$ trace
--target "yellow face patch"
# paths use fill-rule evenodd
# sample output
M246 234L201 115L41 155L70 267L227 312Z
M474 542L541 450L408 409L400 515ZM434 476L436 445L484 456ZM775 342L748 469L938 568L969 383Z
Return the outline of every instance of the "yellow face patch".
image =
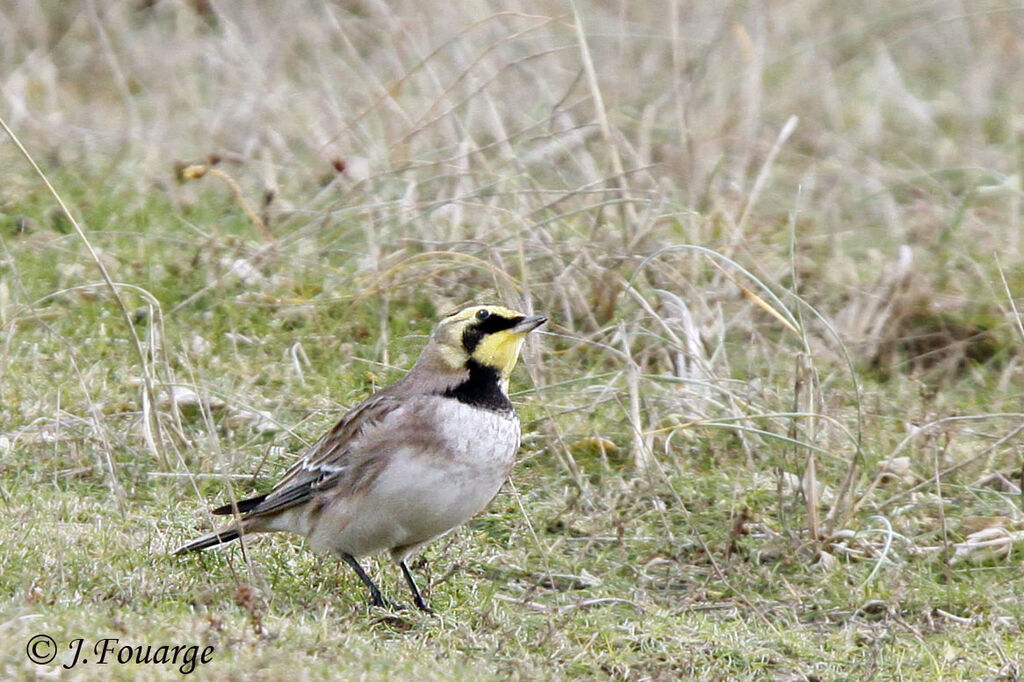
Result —
M441 347L441 354L445 361L453 367L463 367L470 358L483 365L496 369L503 386L507 384L508 378L515 366L526 335L528 331L514 332L510 329L500 330L484 334L470 353L463 342L467 331L484 321L478 316L483 311L487 311L490 315L507 320L514 320L526 316L514 310L500 306L474 306L459 311L444 318L439 324L434 339Z
M490 334L484 337L472 354L472 358L483 365L497 369L499 373L499 380L505 385L518 360L522 346L525 340L526 332L515 333L510 330L505 330Z

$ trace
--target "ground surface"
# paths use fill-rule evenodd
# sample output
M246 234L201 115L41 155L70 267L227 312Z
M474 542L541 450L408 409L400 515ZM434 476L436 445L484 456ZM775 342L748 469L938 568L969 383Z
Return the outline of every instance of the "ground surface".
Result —
M112 663L121 647L212 646L193 674L208 679L651 679L1018 679L1024 660L1021 618L1021 300L1024 289L1021 174L1024 169L1024 11L1001 2L860 3L798 2L539 3L518 8L460 1L428 14L418 4L162 2L0 4L0 113L67 205L81 233L6 136L0 153L0 678L180 677L188 663ZM519 465L490 510L413 562L437 615L371 609L354 574L285 536L178 559L167 550L210 527L205 508L267 487L338 415L408 368L437 317L460 304L499 301L548 313L552 323L528 347L512 385L526 431ZM388 593L405 598L400 573L386 562L366 562ZM54 638L55 662L32 665L25 649L38 633Z

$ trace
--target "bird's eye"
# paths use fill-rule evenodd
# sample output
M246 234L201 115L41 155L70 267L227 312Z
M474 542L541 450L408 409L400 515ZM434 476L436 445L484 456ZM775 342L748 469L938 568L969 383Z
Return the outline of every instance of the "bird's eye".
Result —
M491 312L485 309L482 309L477 312L475 316L477 320L485 320L490 316Z

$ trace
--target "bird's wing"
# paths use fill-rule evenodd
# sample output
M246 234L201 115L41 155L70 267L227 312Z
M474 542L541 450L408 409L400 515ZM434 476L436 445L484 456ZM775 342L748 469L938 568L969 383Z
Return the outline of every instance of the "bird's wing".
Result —
M246 500L239 503L239 511L244 512L246 517L262 516L280 511L305 502L319 491L336 483L349 474L362 475L366 457L352 457L353 447L367 430L380 422L388 415L402 405L401 401L386 393L379 393L351 410L333 427L311 446L307 453L288 470L270 492L261 498L254 498L252 505L245 507Z

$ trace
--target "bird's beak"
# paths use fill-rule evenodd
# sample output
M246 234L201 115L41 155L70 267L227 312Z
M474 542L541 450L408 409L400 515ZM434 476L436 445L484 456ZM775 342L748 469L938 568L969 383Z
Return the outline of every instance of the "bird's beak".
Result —
M525 334L530 332L547 322L549 320L544 316L540 315L524 316L510 331L516 334Z

